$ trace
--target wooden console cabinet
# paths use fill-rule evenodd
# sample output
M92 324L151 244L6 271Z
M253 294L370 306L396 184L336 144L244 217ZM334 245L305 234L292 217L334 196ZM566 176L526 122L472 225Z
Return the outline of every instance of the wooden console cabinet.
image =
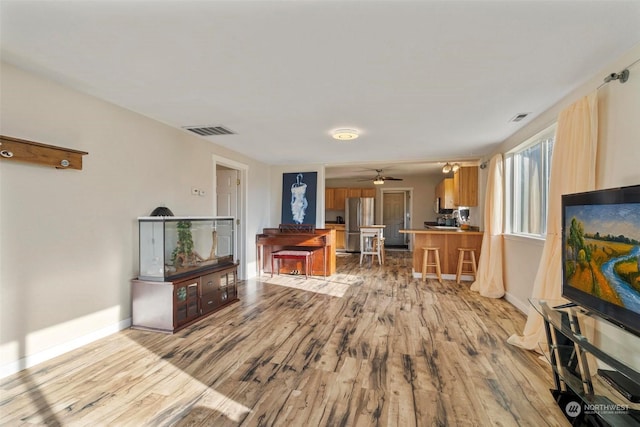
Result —
M237 264L223 266L215 266L209 269L187 277L171 282L132 280L132 328L173 333L207 316L233 302L238 301L237 280Z

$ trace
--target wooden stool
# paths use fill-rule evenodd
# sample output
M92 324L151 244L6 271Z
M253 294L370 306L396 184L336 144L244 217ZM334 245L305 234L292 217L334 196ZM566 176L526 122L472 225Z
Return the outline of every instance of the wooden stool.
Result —
M380 245L379 250L381 257L381 263L384 264L385 260L385 239L384 237L380 237L378 238L374 238L373 242L374 250L374 251L378 250L378 245Z
M438 247L422 247L423 251L422 274L422 282L426 281L426 276L428 267L435 267L435 272L439 282L442 283L442 277L440 264L439 249ZM430 251L434 253L434 262L429 264L428 260Z
M471 274L475 279L477 272L477 267L475 255L475 250L472 248L458 248L459 254L458 259L456 279L456 283L460 284L462 273ZM471 270L463 272L463 268L464 264L471 265ZM470 253L471 259L466 261L465 256L466 253Z

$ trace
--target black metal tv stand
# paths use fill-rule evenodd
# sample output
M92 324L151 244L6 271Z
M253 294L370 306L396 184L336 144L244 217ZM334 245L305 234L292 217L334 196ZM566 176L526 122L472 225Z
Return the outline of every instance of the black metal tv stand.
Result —
M640 367L637 359L634 360L632 347L640 348L640 338L620 328L614 335L619 338L614 345L602 345L587 337L593 333L592 325L598 322L605 322L573 303L567 304L557 301L531 299L530 303L543 316L547 343L541 344L541 348L553 368L554 388L550 390L563 413L572 425L585 426L596 425L625 426L638 426L640 422Z

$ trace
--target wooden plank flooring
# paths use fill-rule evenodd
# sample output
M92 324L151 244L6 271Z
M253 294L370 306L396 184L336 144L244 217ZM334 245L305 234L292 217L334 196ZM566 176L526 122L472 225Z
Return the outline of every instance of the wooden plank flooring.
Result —
M521 331L525 320L522 314L504 300L486 299L468 290L469 283L426 281L411 278L411 253L387 252L387 265L359 266L357 255L338 256L338 273L365 279L353 282L342 298L251 280L240 284L239 295L241 301L174 335L125 330L0 381L0 425L101 426L562 426L568 425L548 391L552 385L550 368L534 354L505 344L510 335Z

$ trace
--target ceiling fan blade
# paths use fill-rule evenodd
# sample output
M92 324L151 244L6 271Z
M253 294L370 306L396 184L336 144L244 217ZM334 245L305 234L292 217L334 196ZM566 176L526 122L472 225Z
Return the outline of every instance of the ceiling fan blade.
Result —
M386 181L403 181L403 179L402 178L386 177L381 178Z

